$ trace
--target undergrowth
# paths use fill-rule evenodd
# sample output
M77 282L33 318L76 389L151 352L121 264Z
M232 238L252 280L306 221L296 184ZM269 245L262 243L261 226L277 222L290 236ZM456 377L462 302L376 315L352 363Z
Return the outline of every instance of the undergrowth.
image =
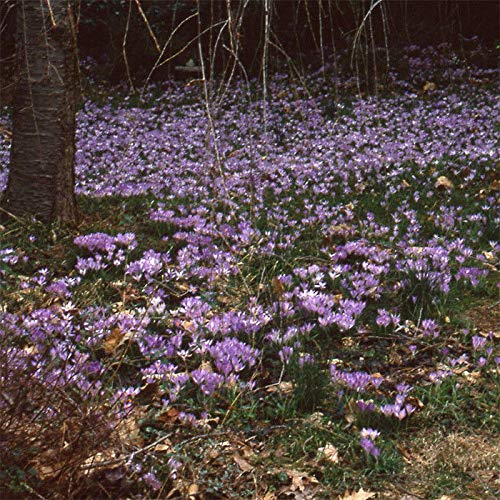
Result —
M18 219L4 221L0 235L0 442L0 494L5 497L86 498L204 496L208 498L348 497L351 491L372 494L494 498L498 389L496 345L498 317L496 214L495 133L491 117L496 110L489 73L477 73L484 83L473 88L455 67L437 89L395 80L386 95L363 99L345 94L346 110L323 110L322 80L313 74L308 97L290 78L273 81L268 113L268 138L258 128L261 108L237 88L219 112L219 148L224 164L219 173L207 145L203 104L190 88L172 86L168 101L156 92L146 106L101 96L98 104L87 100L79 115L77 195L82 214L76 229ZM89 136L90 124L101 125L101 136ZM470 464L458 453L468 449Z

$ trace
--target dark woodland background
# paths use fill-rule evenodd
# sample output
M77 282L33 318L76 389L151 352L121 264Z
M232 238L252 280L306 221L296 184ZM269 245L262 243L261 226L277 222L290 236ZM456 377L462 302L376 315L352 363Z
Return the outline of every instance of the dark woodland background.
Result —
M228 3L224 0L114 0L77 0L75 6L79 22L79 53L81 62L91 58L98 64L100 79L114 84L127 78L123 50L123 42L129 20L125 48L131 75L134 80L141 81L149 72L159 54L139 9L139 4L161 48L175 28L200 8L201 18L202 44L207 54L216 46L219 29L217 23L228 18ZM385 0L375 7L363 33L365 40L359 43L369 51L374 40L376 46L395 48L406 45L434 45L449 42L454 48L466 48L472 37L478 37L486 47L493 48L499 39L499 1L447 0L433 1L411 0ZM276 69L282 61L285 53L305 72L309 65L318 67L321 63L321 46L323 55L350 47L357 29L375 1L301 0L276 0L270 2L271 39L279 42L281 52L271 47L269 59L270 69ZM265 1L250 0L248 3L234 0L229 3L233 17L243 16L238 35L240 59L249 75L258 75L261 70L265 13ZM14 0L4 0L0 5L0 105L10 104L14 67L15 29ZM158 68L152 76L153 80L159 81L176 76L175 67L198 59L197 43L194 42L169 62ZM177 30L165 54L169 58L197 36L198 28L196 20L191 20ZM230 56L221 44L228 44L227 29L223 31L214 59L214 68L206 67L212 76L219 74ZM495 59L475 62L489 66L497 64Z

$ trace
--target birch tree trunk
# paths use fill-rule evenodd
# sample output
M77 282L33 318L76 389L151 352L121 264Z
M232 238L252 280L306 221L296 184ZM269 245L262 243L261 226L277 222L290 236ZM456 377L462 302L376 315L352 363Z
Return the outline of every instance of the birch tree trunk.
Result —
M17 67L17 81L14 94L13 115L13 133L9 175L4 201L6 209L16 215L31 215L42 221L75 222L77 211L74 190L75 120L77 97L77 70L76 33L69 0L17 0L16 37Z

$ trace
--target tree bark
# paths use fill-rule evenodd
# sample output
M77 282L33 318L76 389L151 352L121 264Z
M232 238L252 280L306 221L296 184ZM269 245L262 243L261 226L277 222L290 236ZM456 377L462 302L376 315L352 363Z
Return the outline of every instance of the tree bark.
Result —
M17 0L16 51L17 55L18 75L14 96L13 117L13 134L9 175L4 201L7 210L17 215L29 215L46 222L55 220L66 223L75 222L77 211L74 190L75 121L77 98L77 62L75 26L69 0Z

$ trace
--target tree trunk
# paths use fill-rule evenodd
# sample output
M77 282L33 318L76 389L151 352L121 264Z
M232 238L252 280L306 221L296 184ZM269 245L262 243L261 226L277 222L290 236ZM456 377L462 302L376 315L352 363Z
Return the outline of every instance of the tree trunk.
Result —
M74 190L75 120L77 96L77 62L75 25L73 21L69 0L17 0L17 11L16 44L18 75L14 96L13 123L13 135L9 176L4 201L7 210L17 215L30 215L42 221L75 222L77 211Z

